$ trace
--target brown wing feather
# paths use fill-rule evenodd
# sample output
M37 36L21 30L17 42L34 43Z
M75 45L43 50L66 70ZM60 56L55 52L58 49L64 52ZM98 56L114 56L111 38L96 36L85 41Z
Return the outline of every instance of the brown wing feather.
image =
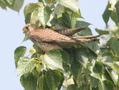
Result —
M43 42L62 42L60 43L64 42L68 42L66 43L70 42L68 43L73 43L77 42L73 39L67 36L61 34L49 29L40 29L31 31L30 30L29 37L38 39Z

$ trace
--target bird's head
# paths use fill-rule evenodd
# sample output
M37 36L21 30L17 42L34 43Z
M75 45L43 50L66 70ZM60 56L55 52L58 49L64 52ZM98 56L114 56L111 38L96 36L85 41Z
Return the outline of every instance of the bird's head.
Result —
M31 24L28 24L23 27L23 32L25 35L24 41L29 39L29 36L31 32L35 29L35 26Z
M34 25L30 24L28 24L24 26L23 29L23 33L27 34L34 30Z

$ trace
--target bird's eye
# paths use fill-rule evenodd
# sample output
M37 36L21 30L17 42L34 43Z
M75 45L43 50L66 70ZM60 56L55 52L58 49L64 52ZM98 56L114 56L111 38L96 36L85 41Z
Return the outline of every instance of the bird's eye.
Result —
M29 27L28 26L24 28L28 29L26 30L29 30Z
M23 30L24 33L27 33L29 29L28 27L24 27Z

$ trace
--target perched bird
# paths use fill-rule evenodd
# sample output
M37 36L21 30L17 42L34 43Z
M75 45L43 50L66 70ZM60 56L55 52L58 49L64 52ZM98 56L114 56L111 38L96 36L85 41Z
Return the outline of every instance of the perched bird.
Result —
M29 24L27 25L23 28L23 30L24 32L33 43L39 47L45 52L48 52L49 50L56 49L62 49L64 47L68 47L73 45L77 45L84 42L91 41L91 39L82 39L74 37L64 35L53 30L49 28L41 29L43 28L35 28L31 25Z

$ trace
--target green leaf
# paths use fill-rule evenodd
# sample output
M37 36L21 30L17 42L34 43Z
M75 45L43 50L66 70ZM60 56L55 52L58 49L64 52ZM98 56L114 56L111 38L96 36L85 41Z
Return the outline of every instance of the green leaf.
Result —
M93 70L94 72L100 74L101 76L104 72L104 68L103 63L99 62L96 62L94 67Z
M61 22L62 20L62 25L65 27L69 27L70 29L71 25L71 22L70 15L66 12L62 14L62 18Z
M113 85L117 85L118 83L118 73L114 72L117 71L113 68L113 70L110 70L106 68L105 75L106 75L106 79L111 81L115 84ZM113 65L111 66L113 67ZM114 71L114 70L115 70L116 71Z
M80 55L78 54L77 53L77 49L73 48L69 48L71 49L65 50L68 52L69 56L69 62L66 63L69 64L69 65L71 69L71 71L74 77L77 77L79 73L82 73L80 72L82 67L80 61L79 63L79 58L76 57ZM69 68L69 70L70 70L70 69Z
M6 9L7 5L5 1L4 0L0 0L0 6L2 9Z
M107 44L113 53L114 56L118 58L119 58L119 47L118 49L119 45L119 40L116 38L111 38L108 42Z
M44 10L44 19L46 26L47 24L48 20L49 22L51 12L52 12L50 8L51 7L45 7Z
M54 8L54 12L53 12L55 16L56 14L58 18L62 16L62 12L63 14L65 12L65 8L61 5L59 4Z
M46 71L43 71L39 77L38 80L38 84L37 82L38 85L36 90L60 90L62 83L64 79L64 77L62 73L56 70L50 70Z
M80 36L85 36L88 35L86 36L92 35L91 29L89 28L87 28L83 30L78 33L76 33Z
M118 40L119 36L119 28L115 27L111 30L112 37L117 38Z
M74 13L72 13L71 18L71 28L75 28L77 22L77 18Z
M69 85L66 90L79 90L76 85L72 85L74 84L70 85Z
M105 30L103 30L96 28L96 32L100 35L107 34L109 34L109 31Z
M119 23L119 1L117 0L116 4L115 5L116 11L116 15L118 23L117 24Z
M92 64L90 62L98 56L93 52L93 51L86 47L82 47L82 48L77 49L75 55L76 53L76 57L79 62L85 67L83 68L88 68L88 65Z
M74 12L79 13L79 9L77 5L77 1L75 0L59 0L59 4L61 4L61 5L70 9Z
M26 18L28 24L28 22L29 22L33 24L38 24L38 26L41 26L41 24L44 28L46 26L48 21L49 21L51 12L50 8L48 6L44 7L42 3L32 3L28 5L27 5L24 10L24 14Z
M118 21L117 12L113 11L111 13L111 19L116 23L114 24L118 25L119 19Z
M38 16L39 12L38 9L35 9L31 14L30 18L25 18L30 20L29 21L29 22L36 25L41 26L41 23L39 23L39 14Z
M89 23L84 21L77 20L75 27L80 28L78 27L82 28L86 28L78 33L79 36L92 35L91 29L87 27L92 24Z
M27 73L25 74L20 77L20 81L21 83L24 88L24 90L36 90L37 84L37 77L36 77L31 73Z
M75 26L80 27L84 28L82 27L87 27L92 24L90 24L90 23L85 21L77 20L77 25Z
M16 48L14 52L14 56L16 67L17 65L17 64L20 59L20 58L24 56L26 52L26 47L22 46L21 46L17 48Z
M112 66L110 67L112 67L114 71L117 71L115 72L119 74L119 62L114 62Z
M102 16L105 23L107 25L108 22L111 15L111 11L109 9L111 6L109 2Z
M7 6L12 6L14 4L15 0L3 0L7 2L6 3L9 5Z
M45 63L48 69L49 68L53 70L60 69L60 70L64 70L63 67L63 61L66 61L68 56L67 55L64 51L58 50L52 50L50 51L42 57L42 58Z
M42 72L41 75L38 77L36 90L49 90L46 83L45 76ZM44 71L43 71L44 73L46 72Z
M92 25L90 23L85 21L77 20L76 25L76 27L85 28L89 26L90 25Z
M99 80L93 77L90 77L91 81L91 83L90 81L92 89L97 90L98 90L98 88Z
M12 6L9 7L14 10L19 12L19 11L23 5L24 1L25 0L15 0Z
M67 13L67 12L63 12L65 13L62 13L60 17L54 17L51 21L52 26L55 26L56 29L63 29L67 27L67 28L71 28L71 21L70 14ZM58 10L57 9L57 11L58 11Z
M39 6L40 8L41 4L39 3L31 3L27 5L26 5L24 9L25 22L27 23L31 23L30 22L34 24L38 21L38 10L37 10Z
M38 13L39 11L38 15L39 21L44 28L46 26L48 21L50 18L51 11L50 8L46 7L40 7L42 8L38 8Z
M24 13L25 17L29 14L33 12L33 11L39 7L40 7L40 3L31 3L27 5L26 5L24 9Z
M13 10L18 11L20 10L23 5L24 1L25 0L0 0L0 7L4 9L8 8L7 7Z
M94 41L87 43L84 45L89 48L90 52L92 51L93 53L97 54L99 52L100 48L98 44L98 40L96 43L96 41L92 42Z
M108 80L104 80L106 81L103 81L104 86L104 90L114 90L114 86L115 87L113 83Z
M31 59L25 58L21 58L18 62L17 67L17 71L19 76L21 76L27 73L31 73L34 69L38 70L38 73L40 71L41 67L40 61L36 59L32 58Z
M38 0L39 2L43 2L45 4L49 5L55 2L57 0Z
M73 78L76 84L76 86L77 84L79 88L76 90L88 90L89 88L89 83L91 83L90 80L91 80L90 75L91 71L90 73L92 67L92 63L91 63L96 57L96 55L91 51L87 48L85 47L80 47L82 48L78 48L69 50L67 50L71 52L67 52L71 55L70 56L71 61L70 59L71 65L71 73L72 73L74 78Z

